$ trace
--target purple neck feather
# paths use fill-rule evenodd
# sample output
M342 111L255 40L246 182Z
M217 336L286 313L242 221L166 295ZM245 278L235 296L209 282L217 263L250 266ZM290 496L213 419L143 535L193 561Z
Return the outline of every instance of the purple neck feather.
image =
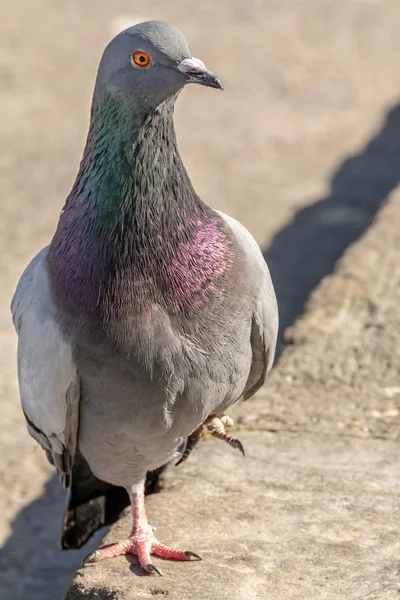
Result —
M194 190L178 153L173 123L173 98L164 103L157 112L141 119L128 115L124 106L115 100L93 104L89 134L77 178L61 214L59 224L51 245L48 262L50 278L55 297L67 310L96 314L104 318L111 314L123 316L132 311L141 312L155 303L161 304L172 313L195 309L223 291L225 277L233 262L233 243L230 230L222 219L199 199Z

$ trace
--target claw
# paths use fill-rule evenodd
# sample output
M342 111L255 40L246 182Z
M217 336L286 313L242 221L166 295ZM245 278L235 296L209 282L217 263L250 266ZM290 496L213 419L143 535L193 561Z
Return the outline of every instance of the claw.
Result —
M187 556L191 558L194 558L201 561L202 560L203 560L202 556L192 551L186 551L184 552L185 556Z
M209 430L211 435L226 442L232 447L241 451L241 452L245 457L245 453L243 445L237 438L233 438L231 435L224 431L216 429L212 429L210 430Z
M152 564L149 564L145 566L145 570L149 572L150 573L156 573L160 576L163 576L163 574L161 570L159 568Z
M97 551L94 552L89 554L82 560L81 566L82 568L89 564L93 564L93 563L97 562Z
M233 439L229 442L231 446L235 448L240 450L243 456L245 456L245 451L243 445L240 440L236 438L231 438Z

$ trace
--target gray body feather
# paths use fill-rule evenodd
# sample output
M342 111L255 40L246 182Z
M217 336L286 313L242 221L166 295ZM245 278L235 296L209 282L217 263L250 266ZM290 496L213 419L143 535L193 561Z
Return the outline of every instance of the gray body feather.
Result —
M163 308L155 304L140 319L133 316L127 325L124 339L119 341L84 320L72 322L55 307L49 287L45 247L32 261L21 278L12 302L13 319L19 336L18 353L18 373L22 405L30 433L46 451L62 477L69 476L77 446L97 477L112 484L128 487L143 479L147 471L163 465L173 456L181 442L210 415L224 411L241 397L248 398L263 384L274 358L278 324L277 305L268 269L257 244L247 230L235 220L220 213L231 229L237 242L237 286L227 305L222 298L218 311L209 311L206 306L186 320L168 315Z

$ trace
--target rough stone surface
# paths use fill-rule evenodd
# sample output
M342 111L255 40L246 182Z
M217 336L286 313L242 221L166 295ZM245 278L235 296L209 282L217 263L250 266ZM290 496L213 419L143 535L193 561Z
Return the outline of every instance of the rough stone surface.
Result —
M293 323L311 293L348 246L365 232L400 178L400 112L399 105L400 3L396 0L303 0L289 3L278 0L229 0L196 2L149 0L144 6L127 0L56 3L52 0L16 0L0 3L0 155L0 411L0 597L9 600L62 600L83 555L92 549L97 541L79 553L58 551L58 541L65 498L44 457L28 435L18 401L15 362L16 339L9 318L9 301L18 277L34 253L50 240L62 205L75 177L87 129L89 105L98 58L111 35L136 21L161 17L179 26L190 40L192 52L219 74L226 87L223 94L192 86L179 99L176 113L179 144L195 188L206 201L240 219L255 235L270 263L278 292L283 328ZM313 441L316 456L332 441L357 438L347 451L356 471L368 473L380 451L396 443L399 377L396 371L399 260L394 251L400 227L395 197L378 222L379 235L369 236L351 251L351 262L320 288L303 320L286 336L289 343L267 387L256 401L239 409L242 426L256 439L265 432L267 447L276 436ZM170 540L178 542L178 534L160 513L156 521ZM208 594L207 561L200 565L184 565L183 573L199 570ZM363 570L370 593L352 591L353 598L374 598L374 578ZM322 588L310 584L302 598L319 600ZM279 559L279 543L269 546L266 561ZM125 583L134 599L137 579L132 573ZM349 578L358 576L358 563L348 560ZM221 472L230 449L214 447L221 455ZM193 458L202 474L200 458L207 448L206 443ZM358 463L359 447L368 443L364 463ZM249 458L239 464L248 471L253 454L247 439ZM378 598L397 593L392 588L382 592L378 578ZM390 495L390 486L384 477L379 493ZM318 573L316 564L309 562L305 577ZM389 530L382 527L382 546L389 542ZM388 564L375 553L377 571ZM203 533L212 526L212 519L201 520ZM332 452L326 464L340 467ZM298 477L306 465L297 462ZM350 501L360 489L350 489ZM293 529L297 536L298 522L293 520ZM190 543L196 551L198 537ZM203 542L198 548L213 550ZM280 486L278 470L275 485Z
M172 600L249 600L256 597L265 600L368 598L382 600L397 598L400 591L398 576L400 543L398 536L399 506L398 445L393 442L339 438L302 433L265 433L241 434L248 453L246 460L213 441L203 443L194 460L167 478L166 491L148 498L147 506L151 522L158 526L157 533L161 539L194 549L203 555L203 562L177 563L155 560L164 572L163 578L142 576L133 559L129 562L124 556L79 570L67 600L106 599L113 593L120 600L166 596ZM109 543L130 531L129 513L108 535L105 542Z
M392 194L389 202L363 239L349 250L334 273L325 279L310 299L306 312L284 335L286 345L282 357L268 384L252 405L252 410L240 415L241 424L247 428L296 431L300 429L318 433L399 440L400 427L400 190Z

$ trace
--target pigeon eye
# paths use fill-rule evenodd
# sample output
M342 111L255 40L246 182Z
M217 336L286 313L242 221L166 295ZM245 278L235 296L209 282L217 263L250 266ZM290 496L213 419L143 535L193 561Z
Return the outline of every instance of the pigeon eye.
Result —
M145 53L141 51L137 51L132 54L132 62L136 65L140 67L147 67L150 63L150 57Z

